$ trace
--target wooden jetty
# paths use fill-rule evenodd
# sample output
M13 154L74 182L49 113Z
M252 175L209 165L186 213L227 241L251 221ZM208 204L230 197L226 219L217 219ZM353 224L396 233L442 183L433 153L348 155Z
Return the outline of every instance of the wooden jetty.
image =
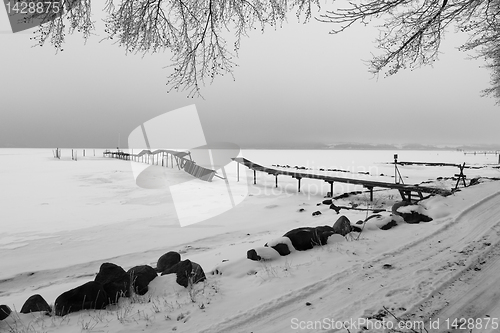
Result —
M464 151L464 155L472 155L470 154L477 155L496 155L500 154L500 151Z
M190 152L175 151L175 150L160 149L153 151L147 149L141 151L137 154L130 153L126 153L122 151L105 151L102 156L145 163L155 165L155 156L156 158L156 165L159 165L168 167L168 161L170 156L171 165L172 169L174 166L174 159L179 170L183 170L197 178L211 182L214 176L220 177L216 175L216 171L197 165L191 158Z
M363 179L359 179L339 177L301 172L282 170L263 166L241 157L233 158L233 160L253 170L255 185L256 183L256 171L264 172L275 176L276 182L276 188L278 185L278 176L281 175L290 176L298 180L298 192L300 192L301 182L301 178L306 178L322 180L330 184L331 189L330 193L333 194L333 190L334 182L346 183L348 184L361 185L368 189L370 193L370 200L373 201L373 189L377 187L380 188L397 189L404 201L416 201L424 199L436 194L439 194L445 196L451 195L453 191L445 189L414 185L382 182ZM239 168L238 170L238 181L239 179ZM424 197L424 193L429 195L425 196Z
M470 151L468 152L464 151L464 155L472 154L475 155L498 155L498 164L500 164L500 151Z
M404 161L398 161L394 162L390 162L389 164L408 165L413 165L432 166L446 166L459 167L462 165L458 164L449 163L433 162L422 162Z

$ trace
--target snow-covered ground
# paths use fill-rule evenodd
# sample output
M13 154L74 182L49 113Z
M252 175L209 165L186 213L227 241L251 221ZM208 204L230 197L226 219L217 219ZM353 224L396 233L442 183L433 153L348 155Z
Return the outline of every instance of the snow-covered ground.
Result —
M0 154L1 211L0 248L0 302L18 311L29 296L39 293L51 304L59 294L94 278L103 262L112 262L126 269L146 263L154 267L159 257L169 251L178 251L182 257L199 263L207 274L207 281L190 290L178 286L172 276L157 277L150 285L150 291L145 296L119 300L120 304L103 310L83 311L60 317L14 313L0 324L0 331L18 332L357 332L367 326L369 332L383 332L385 328L398 325L394 316L418 333L423 319L429 332L451 332L454 318L474 319L473 332L497 332L500 324L500 287L497 282L500 247L500 183L488 179L445 198L437 196L421 202L434 221L417 224L401 224L389 230L380 230L375 219L369 220L361 234L347 239L264 262L246 260L246 251L260 246L294 228L305 226L333 225L340 215L346 215L353 223L372 215L362 210L341 210L340 214L321 203L330 185L318 180L303 179L300 194L295 179L280 176L278 189L273 176L257 173L257 184L253 186L253 173L240 166L240 182L230 183L235 207L217 215L217 208L227 202L227 193L209 192L206 187L224 184L216 177L211 185L174 168L161 168L156 175L163 183L162 188L146 189L136 185L130 162L102 157L102 151L87 150L84 158L80 149L78 161L72 161L70 151L64 149L62 160L54 159L51 150L25 150L1 149ZM304 166L318 173L320 168L346 169L353 173L329 173L344 177L361 177L393 183L392 152L328 151L244 151L243 156L259 164ZM500 177L496 155L466 156L458 152L399 152L400 160L464 163L482 168L464 170L468 177ZM429 186L453 187L456 181L435 179L453 176L459 168L416 166L400 166L405 183L412 184L430 180ZM400 200L398 191L376 189L374 201L365 193L336 201L336 205L383 208L382 216L389 216L392 204ZM181 228L177 214L187 211L204 211L211 218ZM363 188L358 186L335 184L334 195ZM228 179L235 179L238 168L234 162L225 168ZM175 196L174 187L183 183L184 197ZM322 215L311 216L318 210Z

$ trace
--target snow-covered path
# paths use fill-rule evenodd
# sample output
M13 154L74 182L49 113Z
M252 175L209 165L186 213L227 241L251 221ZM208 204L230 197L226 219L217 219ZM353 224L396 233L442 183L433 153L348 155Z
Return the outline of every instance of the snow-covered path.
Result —
M259 305L237 316L226 319L201 332L289 332L295 328L300 332L299 322L305 327L308 321L321 321L326 318L332 321L352 321L359 323L358 318L364 317L378 313L384 306L399 317L415 313L421 305L421 301L430 299L463 274L479 266L484 265L484 272L475 274L475 285L490 284L497 278L498 257L494 256L491 264L482 264L483 257L497 252L500 230L500 192L494 192L490 195L471 205L458 214L442 221L442 226L437 232L390 252L385 253L369 261L357 264L350 268L327 277L320 282L304 286L280 297ZM480 303L486 302L486 306L477 313L481 314L487 310L496 311L491 316L497 315L498 303L492 292L484 293L484 288L473 289L474 285L469 284L469 294L463 303L470 299L475 299ZM439 315L446 316L462 313L466 316L475 316L474 312L456 312L468 309L464 306L455 310L453 307ZM323 325L322 329L313 331L335 332L339 330ZM391 320L391 315L385 315L385 320ZM457 299L462 296L452 293ZM412 315L413 320L422 320ZM350 332L357 331L355 325ZM476 295L482 295L480 300ZM306 301L312 305L306 306Z

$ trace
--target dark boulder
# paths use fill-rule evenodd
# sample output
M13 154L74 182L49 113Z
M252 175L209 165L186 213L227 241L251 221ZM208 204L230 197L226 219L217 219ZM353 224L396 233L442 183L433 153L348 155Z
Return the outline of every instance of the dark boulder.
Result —
M186 287L190 285L198 283L206 280L206 276L201 266L198 264L189 260L184 260L167 269L163 271L161 275L165 275L175 273L176 275L176 282L180 285Z
M176 264L169 268L168 268L161 273L161 275L165 275L175 273L176 275L176 282L180 285L185 287L189 287L188 286L190 282L191 273L193 269L193 266L191 261L187 259Z
M247 259L249 259L255 261L265 261L272 260L280 258L280 255L274 248L265 246L263 247L258 247L247 251Z
M0 320L3 320L7 318L10 314L12 312L10 308L6 305L0 305Z
M387 224L380 226L380 229L383 230L388 230L398 225L397 221L396 221L393 219L391 219Z
M332 203L332 199L324 199L322 203L326 205L331 205Z
M328 226L324 225L326 226L319 226L313 229L315 230L313 231L315 236L314 240L316 241L315 245L326 245L329 237L335 233L334 229L332 227Z
M333 228L334 232L343 235L341 236L346 236L347 234L351 232L352 228L351 229L351 224L349 220L346 216L343 215L339 217L339 219L334 223Z
M289 237L281 237L276 239L275 239L268 242L263 246L268 247L270 247L277 251L281 256L285 256L289 254L293 251L293 246Z
M392 209L393 211L393 215L400 216L403 218L406 223L413 224L417 224L421 222L429 222L433 219L422 212L426 210L424 208L418 205L402 204L397 206L398 203L394 204Z
M312 249L315 243L313 230L315 228L305 227L293 229L287 232L283 237L288 237L291 241L294 248L299 251L303 251L307 250Z
M192 264L191 280L193 284L204 281L206 280L206 276L203 269L202 268L199 264L195 262L191 262Z
M33 312L45 312L50 313L52 310L48 303L46 301L41 295L37 294L34 295L28 298L22 307L20 312L24 314L27 314Z
M181 262L181 256L178 252L172 251L170 251L163 255L158 259L157 264L156 270L159 274L160 273Z
M471 186L476 185L480 183L480 177L475 177L477 178L472 178L470 181L469 186Z
M281 256L285 256L289 254L290 254L290 250L287 244L279 243L281 244L277 244L271 247L272 248L278 252Z
M85 309L104 309L109 304L108 297L101 283L92 281L63 293L57 297L54 307L55 314L59 316L63 316L67 314Z
M361 228L357 226L351 226L351 232L362 232L362 228Z
M319 211L316 211L312 213L312 216L315 216L323 214Z
M416 224L422 222L429 222L433 220L432 218L424 214L419 213L415 211L413 211L409 213L402 213L401 216L405 221L406 222L410 224Z
M332 203L329 208L333 210L336 210L334 211L338 214L340 212L341 208Z
M106 292L106 293L109 298L109 303L113 304L117 303L120 297L130 297L130 277L125 270L121 267L115 264L111 263L103 263L100 267L99 272L94 280L96 282L101 284Z
M260 261L262 259L257 253L255 249L252 249L247 251L247 259L249 259L255 261Z
M335 233L332 227L326 226L321 226L319 227L304 227L298 228L291 230L284 235L284 237L288 237L290 239L293 246L296 250L301 251L312 249L316 245L325 245L329 236Z
M157 273L155 269L148 265L139 265L141 266L136 266L128 270L127 273L129 276L131 283L132 289L136 294L140 295L144 295L148 290L148 286L151 281L157 277Z

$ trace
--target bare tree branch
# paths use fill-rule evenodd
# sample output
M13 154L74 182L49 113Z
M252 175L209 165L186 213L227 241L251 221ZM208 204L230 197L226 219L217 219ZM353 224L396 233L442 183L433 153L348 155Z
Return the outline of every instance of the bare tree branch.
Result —
M387 75L393 75L403 69L416 67L431 64L438 59L440 43L447 27L451 26L460 31L471 35L470 40L460 48L464 50L476 50L478 56L487 60L489 65L485 66L492 71L492 87L482 91L486 95L490 95L498 99L500 96L498 82L500 74L498 65L499 49L499 36L500 0L390 0L382 1L369 0L358 3L350 2L348 7L326 12L318 17L319 21L333 24L336 26L331 33L336 34L345 30L357 22L366 24L375 19L385 22L380 26L380 35L376 41L382 54L375 56L369 61L370 71L375 74L383 72Z
M319 0L115 0L106 0L106 40L112 40L128 53L153 53L167 50L171 52L170 66L173 70L167 79L168 91L176 90L187 91L188 97L199 96L201 86L212 82L216 77L228 74L232 76L242 37L257 29L264 31L266 27L278 27L285 21L288 13L295 11L296 15L306 23L311 19L313 6L320 9ZM500 99L499 80L500 0L363 0L350 2L344 8L323 11L316 20L334 25L333 34L340 33L356 23L367 24L374 20L378 21L380 34L376 40L380 53L369 61L370 71L375 74L393 75L401 70L431 64L438 59L440 44L446 30L451 27L461 32L469 34L470 39L460 48L465 51L475 51L477 57L486 59L488 69L492 72L491 87L484 90L484 94ZM61 51L67 33L81 32L87 41L95 27L91 19L90 0L63 0L65 11L63 15L41 26L34 39L41 45L49 42Z
M127 53L152 53L169 50L172 55L170 60L172 71L167 80L168 91L177 90L187 91L188 97L199 96L200 86L213 81L215 77L227 74L233 75L235 64L234 60L241 45L241 38L258 27L262 31L267 27L276 27L285 21L287 13L295 8L297 17L302 17L306 23L312 15L312 6L319 6L319 0L119 0L119 4L113 0L107 0L105 9L108 15L105 21L105 31L108 39L125 48ZM90 19L90 0L66 0L67 3L79 2L74 8L68 10L60 18L43 25L35 38L40 46L49 41L58 51L62 49L66 33L81 32L86 40L94 27ZM233 39L232 47L228 46L227 39ZM65 20L69 20L69 29L66 28Z

